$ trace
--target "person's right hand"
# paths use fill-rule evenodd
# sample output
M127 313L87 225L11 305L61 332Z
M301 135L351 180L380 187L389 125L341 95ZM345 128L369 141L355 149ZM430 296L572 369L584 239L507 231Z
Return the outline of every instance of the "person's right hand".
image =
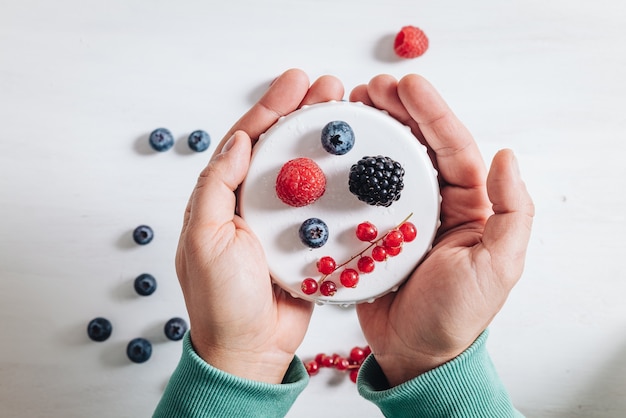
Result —
M440 176L442 201L440 226L432 250L396 293L391 293L371 303L358 304L357 311L362 329L375 357L392 387L405 382L452 359L468 348L488 325L504 303L510 291L522 274L534 213L534 206L519 173L515 157L509 149L497 153L487 174L478 148L471 135L428 82L417 75L409 75L398 81L391 77L382 75L372 79L369 84L356 87L350 96L350 101L359 101L386 111L401 122L411 127L412 131L428 148ZM410 246L403 251L410 252Z

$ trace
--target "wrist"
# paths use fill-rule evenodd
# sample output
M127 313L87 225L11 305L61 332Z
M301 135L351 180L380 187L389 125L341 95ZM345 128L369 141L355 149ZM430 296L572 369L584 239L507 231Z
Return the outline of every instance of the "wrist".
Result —
M255 381L273 384L280 384L282 381L295 355L294 353L288 353L277 349L273 350L260 348L247 350L238 349L221 345L203 343L199 338L197 343L192 332L190 338L191 345L198 356L207 363L216 368L234 376Z

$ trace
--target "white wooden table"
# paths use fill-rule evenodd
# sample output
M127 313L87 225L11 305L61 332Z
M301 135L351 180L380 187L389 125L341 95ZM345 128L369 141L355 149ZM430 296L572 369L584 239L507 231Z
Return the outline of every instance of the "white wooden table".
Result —
M183 141L195 128L209 131L215 145L234 121L260 96L271 80L287 68L302 67L313 79L328 72L342 78L347 91L381 72L399 76L415 71L429 78L472 131L488 161L499 148L514 148L538 210L525 275L491 327L489 350L518 408L531 417L626 417L626 239L626 169L624 164L626 145L626 6L617 0L465 1L430 2L419 0L358 1L151 1L5 0L0 3L0 417L149 417L180 354L180 343L166 342L159 329L167 318L186 314L172 263L186 199L211 152L191 155ZM353 384L328 372L315 376L288 416L378 417L378 410L359 397ZM317 307L309 333L298 354L305 359L319 352L344 352L364 342L352 309ZM429 51L420 59L401 61L394 58L390 46L396 31L406 23L422 27L432 40ZM124 352L127 341L140 335L154 340L154 356L143 366L129 363ZM148 152L146 134L161 125L171 129L178 141L173 150L162 154ZM116 324L112 339L100 344L89 341L84 330L89 319L102 314ZM154 273L160 283L156 294L145 298L135 296L131 281L142 272ZM142 222L154 227L155 241L142 248L131 244L130 231Z

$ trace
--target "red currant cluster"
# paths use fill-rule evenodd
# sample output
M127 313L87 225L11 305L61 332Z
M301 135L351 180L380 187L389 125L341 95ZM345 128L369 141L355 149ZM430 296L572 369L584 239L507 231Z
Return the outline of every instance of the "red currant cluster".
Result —
M337 290L337 284L328 277L343 267L345 267L354 260L358 259L355 268L344 268L339 275L339 281L345 288L355 288L360 280L360 273L371 273L375 268L375 262L382 262L399 254L402 250L403 243L414 241L417 235L417 229L413 223L407 222L412 213L397 226L379 238L376 226L370 222L364 222L359 224L356 229L356 236L360 241L369 242L368 246L344 262L339 264L330 256L321 257L317 263L317 271L323 275L318 281L310 277L303 280L301 284L301 291L307 295L312 295L319 291L322 296L333 296ZM370 255L365 254L371 249Z
M351 349L348 357L344 357L337 354L328 355L323 353L320 353L316 355L315 359L304 363L304 364L309 376L313 376L317 374L321 368L333 368L338 371L349 373L351 381L356 382L359 370L364 360L371 352L369 346L364 347L355 347Z

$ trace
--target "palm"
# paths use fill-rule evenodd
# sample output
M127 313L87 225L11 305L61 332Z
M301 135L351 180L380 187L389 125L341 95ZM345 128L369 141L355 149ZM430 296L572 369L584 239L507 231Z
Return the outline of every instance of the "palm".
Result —
M508 150L497 153L488 176L477 147L470 134L426 81L416 76L408 76L398 82L388 76L378 76L369 85L356 87L350 98L388 111L393 116L407 124L421 141L428 146L439 173L442 186L441 225L432 250L399 290L368 304L357 305L357 311L362 328L375 356L392 384L397 384L450 360L468 347L486 327L503 304L509 291L521 275L533 212L532 203L519 176L514 169L514 158Z

